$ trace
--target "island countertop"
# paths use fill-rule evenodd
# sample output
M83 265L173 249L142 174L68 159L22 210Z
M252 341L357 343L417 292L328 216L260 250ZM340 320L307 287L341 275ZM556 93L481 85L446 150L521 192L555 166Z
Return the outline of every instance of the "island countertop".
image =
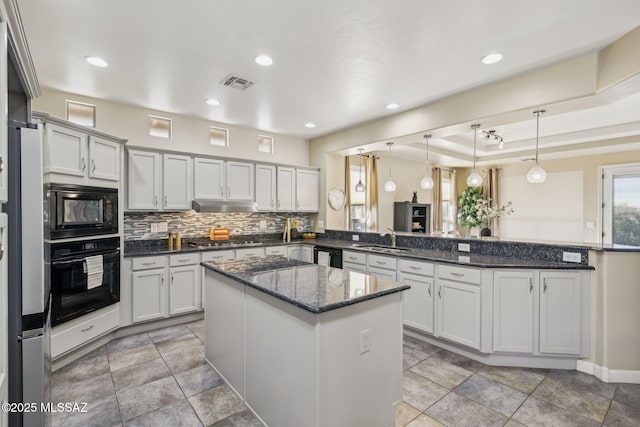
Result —
M410 287L395 281L330 267L307 263L279 256L268 256L259 258L245 258L229 260L204 262L200 264L207 269L221 274L313 313L320 313L409 289Z

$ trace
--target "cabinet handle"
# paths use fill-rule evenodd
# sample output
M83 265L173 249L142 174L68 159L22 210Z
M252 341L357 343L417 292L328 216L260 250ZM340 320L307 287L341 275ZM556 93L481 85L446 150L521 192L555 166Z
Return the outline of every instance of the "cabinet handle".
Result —
M165 282L164 277L163 275L161 278L161 286L165 285L164 284L164 280Z
M271 200L271 208L275 207L274 206L274 200Z
M92 172L95 172L96 168L96 165L95 160L92 159L91 163L92 165Z
M154 197L154 206L157 206L158 204L158 197L156 194Z
M4 245L0 245L0 260L2 260L4 256Z
M220 255L219 255L217 256L212 256L212 259L220 259L224 257Z
M188 259L180 259L176 261L180 262L187 262L190 260Z
M460 277L464 277L464 273L459 273L451 272L450 274L453 276Z
M152 262L143 262L142 265L147 266L153 265L156 263Z
M86 328L82 329L81 328L81 332L87 332L93 329L94 327L94 325L92 325Z
M349 255L349 259L355 261L357 258L358 257L350 256Z
M224 191L223 187L220 187L219 192L219 196L222 197L224 196Z
M377 264L384 265L386 265L386 262L384 261L377 260L377 262L376 260Z
M4 170L4 160L2 156L0 156L0 172L1 174Z
M231 192L230 185L227 189L227 197L231 197Z
M545 277L543 280L543 293L546 293L547 287L547 280Z
M428 293L430 297L432 294L431 287L430 283L428 287Z
M423 269L421 267L415 266L411 265L413 266L410 266L408 267L412 269L416 271Z
M86 160L83 156L81 161L82 165L82 171L85 171L86 169Z
M171 284L173 284L174 280L174 275L172 272L171 277Z
M439 287L438 294L439 298L442 299L441 294L441 287Z
M532 278L529 278L529 292L532 293L533 289L533 285Z
M168 203L167 195L165 195L164 198L164 206L166 207Z

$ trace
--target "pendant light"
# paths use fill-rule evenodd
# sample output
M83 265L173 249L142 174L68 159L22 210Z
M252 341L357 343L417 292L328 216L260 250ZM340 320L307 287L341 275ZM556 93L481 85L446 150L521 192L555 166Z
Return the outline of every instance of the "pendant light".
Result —
M432 135L428 134L424 135L426 151L426 172L420 183L421 189L432 189L434 185L434 182L430 175L429 170L429 140Z
M355 191L358 192L364 192L365 190L365 186L363 182L362 181L362 152L365 150L362 148L358 148L359 155L360 159L360 169L359 180L355 187Z
M396 190L396 184L393 180L391 176L391 146L395 143L391 142L387 142L387 146L389 147L388 162L388 179L384 185L384 190L388 192L395 192Z
M532 112L536 117L536 148L535 165L528 171L527 176L527 181L534 184L539 183L543 183L546 179L546 171L540 166L538 161L539 139L539 117L547 111L543 109Z
M478 187L482 185L483 179L481 175L477 172L476 167L476 154L477 134L477 130L480 126L480 124L472 124L471 127L474 132L474 144L473 165L473 169L471 174L467 178L466 182L469 187Z

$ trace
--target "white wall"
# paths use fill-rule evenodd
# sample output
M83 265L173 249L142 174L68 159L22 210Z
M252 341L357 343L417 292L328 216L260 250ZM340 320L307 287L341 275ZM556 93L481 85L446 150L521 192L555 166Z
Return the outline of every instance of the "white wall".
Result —
M167 150L172 150L196 154L226 157L303 166L309 166L309 143L302 138L260 131L250 128L209 121L203 119L153 110L131 105L62 92L43 87L43 96L34 100L32 104L33 110L45 112L56 117L66 119L66 99L96 105L96 129L129 140L127 145ZM149 136L149 115L155 115L172 119L173 132L171 140ZM210 125L230 129L229 136L230 142L228 147L212 146L209 141L209 129ZM273 136L275 141L274 153L266 153L258 152L258 134Z

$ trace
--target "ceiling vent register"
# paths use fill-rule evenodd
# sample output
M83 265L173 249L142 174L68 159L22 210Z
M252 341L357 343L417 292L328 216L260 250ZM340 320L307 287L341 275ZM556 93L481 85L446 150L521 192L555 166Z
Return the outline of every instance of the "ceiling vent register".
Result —
M253 85L254 83L246 79L231 75L227 75L220 83L225 86L227 86L235 89L244 91Z

